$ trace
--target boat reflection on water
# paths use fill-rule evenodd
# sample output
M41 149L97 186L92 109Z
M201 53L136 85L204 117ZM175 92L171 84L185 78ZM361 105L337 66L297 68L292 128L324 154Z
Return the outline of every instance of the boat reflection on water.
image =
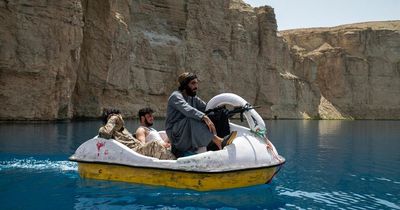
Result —
M183 190L164 187L159 187L137 184L133 184L121 182L112 182L87 179L80 179L75 197L74 209L89 209L95 207L98 209L111 209L115 208L136 209L148 209L161 208L172 209L176 208L180 209L193 207L194 208L207 208L212 209L226 207L232 207L240 209L256 209L258 208L277 209L285 206L284 200L279 199L279 192L276 191L274 184L256 186L237 189L226 190L206 192L199 192L191 190ZM257 191L257 195L253 194Z

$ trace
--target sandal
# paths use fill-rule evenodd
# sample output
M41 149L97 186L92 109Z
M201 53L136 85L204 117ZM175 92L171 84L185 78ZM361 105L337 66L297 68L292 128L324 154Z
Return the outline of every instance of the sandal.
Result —
M237 136L237 131L232 131L229 135L225 136L221 144L222 148L223 148L228 145L230 145Z

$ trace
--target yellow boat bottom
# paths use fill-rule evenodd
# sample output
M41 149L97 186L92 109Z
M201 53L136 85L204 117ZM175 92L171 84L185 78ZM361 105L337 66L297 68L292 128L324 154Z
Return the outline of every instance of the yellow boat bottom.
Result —
M119 181L160 186L164 186L202 191L216 190L243 187L264 184L272 179L272 178L280 166L269 167L219 173L204 173L180 171L158 169L152 168L144 168L128 166L107 164L87 163L79 162L78 167L80 176L84 178Z

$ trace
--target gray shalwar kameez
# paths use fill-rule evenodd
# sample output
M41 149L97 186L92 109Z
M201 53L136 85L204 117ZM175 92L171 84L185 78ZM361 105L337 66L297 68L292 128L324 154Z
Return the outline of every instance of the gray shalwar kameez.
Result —
M206 107L206 103L197 96L192 97L190 96L184 97L180 91L174 91L169 98L168 102L166 120L166 132L174 148L182 152L190 151L194 151L201 147L205 147L212 141L213 135L209 130L208 126L202 121Z

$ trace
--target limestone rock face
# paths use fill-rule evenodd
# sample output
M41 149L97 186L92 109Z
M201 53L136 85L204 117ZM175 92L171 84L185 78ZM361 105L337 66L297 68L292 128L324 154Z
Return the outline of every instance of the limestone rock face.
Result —
M195 0L183 1L172 0L166 1L105 1L99 2L87 1L83 3L85 26L78 77L74 94L75 117L98 117L103 107L115 107L121 109L125 116L135 116L140 107L149 106L156 110L156 116L165 116L166 104L170 93L178 87L177 76L186 70L197 73L201 81L199 95L206 101L218 93L233 92L242 96L251 103L264 105L260 112L266 116L272 116L271 106L282 104L281 97L287 95L287 88L291 89L295 86L286 87L278 71L289 71L291 65L289 48L276 34L277 26L273 9L269 7L254 9L238 0L200 1Z
M49 1L34 0L30 1L0 1L0 120L42 120L69 119L77 117L99 117L103 108L112 107L120 109L125 117L135 117L139 109L147 105L156 110L155 116L165 117L166 105L170 93L178 87L176 77L184 71L196 72L200 80L199 96L207 101L219 93L232 92L241 96L253 105L262 105L258 111L264 118L373 118L400 119L399 76L400 72L399 49L399 22L374 23L323 29L314 29L278 32L274 11L271 7L253 8L239 0L147 0L97 1L89 0Z
M157 115L162 115L165 108L169 93L175 86L175 78L178 70L184 69L185 62L184 58L187 14L187 6L184 1L169 0L165 1L84 1L83 5L85 22L83 43L77 83L74 96L75 116L80 117L96 117L100 115L102 108L111 107L119 108L126 116L134 116L141 107L150 106L157 110Z
M387 22L376 22L347 25L331 28L324 28L293 30L280 32L291 47L296 58L294 72L298 76L312 85L316 95L320 95L321 101L319 112L320 117L326 118L383 119L400 119L400 21L389 21ZM325 101L329 103L337 111L327 112L324 108Z
M21 120L28 119L49 120L70 118L73 113L73 105L71 99L76 82L78 66L80 58L80 49L83 37L82 30L82 15L81 2L77 0L68 1L0 1L0 120L16 119Z

